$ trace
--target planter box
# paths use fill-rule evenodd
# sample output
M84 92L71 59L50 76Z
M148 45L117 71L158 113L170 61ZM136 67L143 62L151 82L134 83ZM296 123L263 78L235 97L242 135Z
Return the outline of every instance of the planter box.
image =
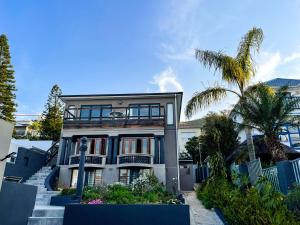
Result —
M70 205L66 205L65 209L64 220L63 224L66 225L112 225L190 225L189 206L187 205L158 205L154 204L144 205L112 205L108 204L100 205L71 204Z
M64 206L68 204L80 203L79 202L79 201L74 199L74 196L68 195L58 195L56 196L52 196L51 198L50 205L59 206Z

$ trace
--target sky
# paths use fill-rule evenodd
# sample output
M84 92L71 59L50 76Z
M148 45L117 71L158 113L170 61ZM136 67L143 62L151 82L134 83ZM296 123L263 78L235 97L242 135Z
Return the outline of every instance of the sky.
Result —
M211 86L222 83L220 75L203 67L194 57L195 49L222 51L234 57L240 40L245 33L254 26L262 28L264 32L264 41L259 54L254 57L256 64L256 75L253 82L264 81L278 77L300 79L300 0L229 0L225 1L213 0L126 0L92 0L86 1L68 0L34 1L0 0L0 34L5 33L9 40L10 50L16 77L18 114L41 114L52 86L57 83L65 94L100 94L178 91L184 91L183 108L196 91L202 91ZM222 101L198 113L192 118L198 118L210 111L217 111L229 108L236 100L232 95ZM182 113L181 120L186 119Z

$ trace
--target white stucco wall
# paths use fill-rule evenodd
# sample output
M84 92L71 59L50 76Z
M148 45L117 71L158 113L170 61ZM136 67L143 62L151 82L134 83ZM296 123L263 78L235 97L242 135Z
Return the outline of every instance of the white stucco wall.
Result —
M4 158L8 153L11 139L14 125L1 119L0 120L0 159ZM6 161L0 161L0 191L1 189L4 171L5 169Z

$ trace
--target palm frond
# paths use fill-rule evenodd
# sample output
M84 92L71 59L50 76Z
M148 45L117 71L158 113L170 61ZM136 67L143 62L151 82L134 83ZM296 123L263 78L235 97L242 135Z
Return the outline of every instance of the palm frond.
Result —
M236 57L236 59L240 64L245 73L246 82L247 81L249 81L252 76L254 76L255 71L254 70L254 64L253 59L251 55L251 50L256 51L254 52L259 52L259 50L263 40L263 32L261 28L259 28L253 27L252 29L248 31L242 39L239 45L238 49L238 53Z
M197 49L196 49L195 53L195 57L206 67L210 69L212 68L216 71L220 71L222 75L222 79L230 83L238 84L239 86L239 81L243 79L243 71L238 62L232 57L224 54L220 51L219 52L211 51L205 51Z
M239 94L232 90L216 86L218 87L211 87L201 92L196 92L193 96L188 102L187 106L186 107L185 113L188 118L192 116L196 111L200 109L208 106L214 103L219 101L226 96L227 96L227 92L230 92L239 95Z

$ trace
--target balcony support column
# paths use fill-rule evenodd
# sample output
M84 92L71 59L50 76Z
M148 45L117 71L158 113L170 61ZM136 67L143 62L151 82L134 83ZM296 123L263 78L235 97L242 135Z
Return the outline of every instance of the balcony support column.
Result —
M72 145L72 141L71 138L67 138L66 141L66 149L64 159L64 165L68 165L69 161L70 154Z
M118 136L114 136L113 139L113 145L112 164L117 164L117 158L118 150L119 140Z
M113 137L109 137L108 141L108 145L107 160L107 164L112 164L113 148Z

